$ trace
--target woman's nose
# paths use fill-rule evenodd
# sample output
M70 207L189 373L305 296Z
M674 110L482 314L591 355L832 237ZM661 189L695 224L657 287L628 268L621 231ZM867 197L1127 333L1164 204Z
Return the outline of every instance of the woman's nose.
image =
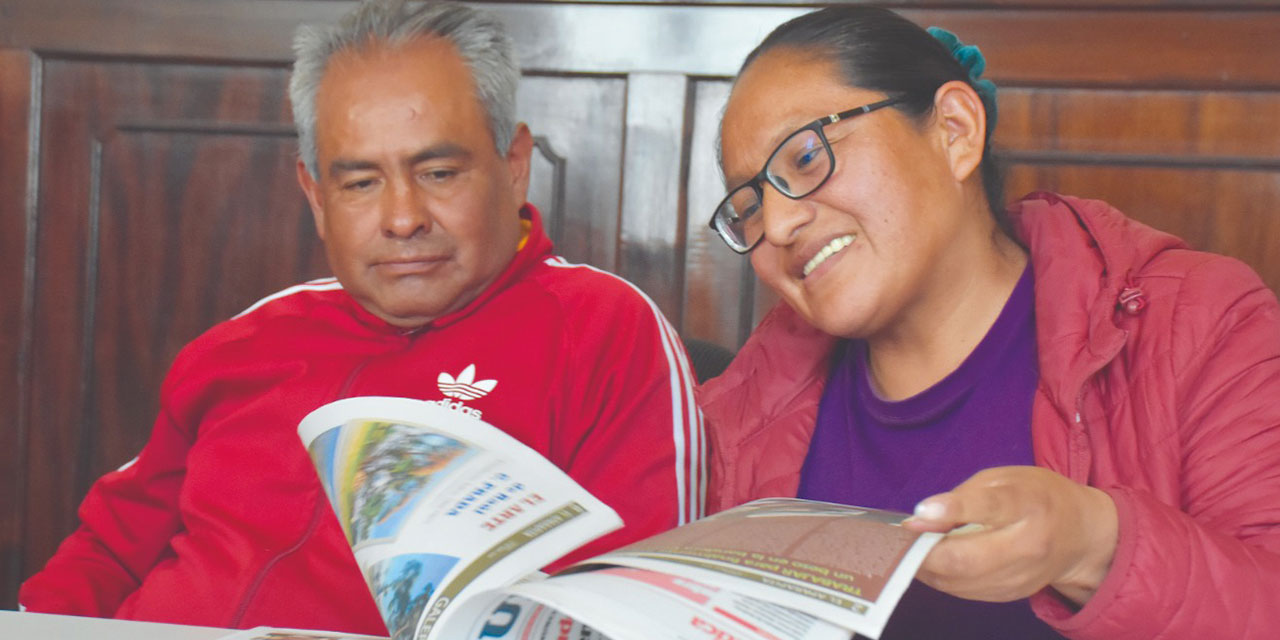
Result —
M777 246L784 246L793 242L799 231L814 218L814 206L803 199L793 199L783 195L771 184L766 183L762 189L760 215L763 219L764 235L766 241Z

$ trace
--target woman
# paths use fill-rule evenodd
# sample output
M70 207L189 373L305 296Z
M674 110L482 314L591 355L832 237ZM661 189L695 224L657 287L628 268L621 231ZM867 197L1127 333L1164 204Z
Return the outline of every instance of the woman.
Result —
M943 31L937 39L889 11L849 6L809 13L778 28L747 59L734 85L721 125L721 162L730 193L714 213L713 226L781 298L724 374L701 388L700 401L711 426L713 511L759 497L789 495L912 512L911 529L943 531L971 522L978 532L944 538L925 562L914 586L889 624L885 637L1260 638L1280 629L1280 541L1280 304L1254 273L1235 260L1189 250L1178 239L1138 224L1103 203L1041 192L1002 210L988 144L995 119L994 86L980 80L982 56Z

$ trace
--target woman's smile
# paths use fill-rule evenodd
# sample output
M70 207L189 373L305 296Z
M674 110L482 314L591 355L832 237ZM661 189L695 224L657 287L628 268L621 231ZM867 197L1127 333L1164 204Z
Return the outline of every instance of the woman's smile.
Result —
M820 249L817 254L808 260L805 264L802 271L802 277L807 278L830 258L843 250L853 243L857 236L856 234L847 234L833 239Z

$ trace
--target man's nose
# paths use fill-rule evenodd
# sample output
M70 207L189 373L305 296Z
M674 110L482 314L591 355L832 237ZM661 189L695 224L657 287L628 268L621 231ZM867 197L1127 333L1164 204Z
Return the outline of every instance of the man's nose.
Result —
M431 230L433 222L426 199L409 180L394 180L387 189L383 209L383 232L385 236L395 238L408 238L421 233L426 233Z

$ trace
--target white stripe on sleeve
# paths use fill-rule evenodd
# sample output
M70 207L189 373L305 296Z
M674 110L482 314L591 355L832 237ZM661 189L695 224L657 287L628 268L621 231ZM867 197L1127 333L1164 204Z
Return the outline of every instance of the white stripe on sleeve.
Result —
M267 296L259 300L232 318L239 318L252 312L269 302L305 291L320 291L339 290L344 287L333 277L309 281L303 284L295 285Z
M652 299L634 284L616 275L589 265L570 263L557 255L544 260L547 265L559 268L582 268L606 275L626 284L644 300L653 314L658 326L669 372L672 407L673 442L675 451L675 476L679 511L678 524L682 525L705 515L705 498L706 476L704 460L705 439L702 413L696 406L689 364L675 331Z

